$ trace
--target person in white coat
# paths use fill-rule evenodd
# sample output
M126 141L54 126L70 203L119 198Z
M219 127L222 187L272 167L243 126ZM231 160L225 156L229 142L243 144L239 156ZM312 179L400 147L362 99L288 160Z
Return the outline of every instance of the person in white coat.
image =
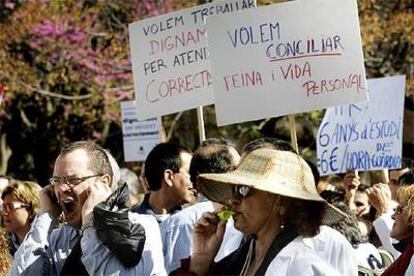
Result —
M247 237L246 241L234 252L217 263L213 261L224 235L225 223L214 213L204 213L195 226L193 255L189 261L183 262L180 270L194 273L200 275L341 275L330 264L321 258L304 239L315 236L319 231L322 221L331 222L339 219L344 215L340 211L325 202L318 194L312 172L306 161L293 151L284 150L281 144L282 150L262 148L254 150L244 155L240 164L236 170L228 173L220 174L200 174L198 182L200 189L210 200L224 204L233 212L234 226Z
M377 234L381 241L383 248L391 253L395 259L399 257L401 253L393 246L399 242L393 239L392 240L390 233L395 220L392 217L394 210L398 205L397 200L396 202L398 188L409 184L404 176L411 174L409 167L403 167L402 169L390 171L390 181L389 185L385 184L377 184L366 190L370 201L374 208L376 209L378 217L373 221L373 226Z
M111 186L116 186L116 161L103 149L95 143L86 141L79 141L64 146L55 162L53 176L49 181L51 183L40 191L40 211L34 220L30 229L16 253L9 275L166 275L162 250L162 244L158 224L152 216L132 214L129 220L133 223L140 223L145 230L146 237L142 255L135 267L125 267L118 258L98 237L93 218L93 208L100 202L106 200L111 193ZM60 227L56 228L57 219L62 216L66 219Z

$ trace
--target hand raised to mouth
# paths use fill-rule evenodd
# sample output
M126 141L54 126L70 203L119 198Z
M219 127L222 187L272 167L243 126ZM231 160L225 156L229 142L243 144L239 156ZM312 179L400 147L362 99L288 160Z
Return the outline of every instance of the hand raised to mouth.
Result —
M216 214L221 221L228 221L232 215L233 216L235 213L235 212L230 210L224 209L225 210L218 211Z
M88 197L84 204L82 208L82 219L84 224L86 222L84 221L88 216L88 215L92 213L94 207L99 203L107 199L111 193L111 190L109 186L104 183L100 182L95 182L89 187L87 191Z
M193 253L191 258L190 267L190 271L194 272L198 275L205 275L209 266L213 261L217 253L223 238L226 226L226 222L219 219L217 213L205 212L197 222L196 222L194 230L193 239Z
M39 194L40 200L40 209L43 211L47 212L51 215L57 219L62 212L62 211L55 194L53 185L48 185L41 189L41 190Z

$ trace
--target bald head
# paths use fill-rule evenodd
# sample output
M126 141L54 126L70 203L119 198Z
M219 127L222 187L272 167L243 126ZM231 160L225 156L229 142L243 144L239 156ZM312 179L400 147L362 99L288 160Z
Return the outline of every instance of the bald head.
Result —
M193 154L193 158L190 165L190 172L191 180L196 187L197 176L202 173L222 173L234 170L237 166L240 160L240 156L236 149L230 145L216 144L201 145Z

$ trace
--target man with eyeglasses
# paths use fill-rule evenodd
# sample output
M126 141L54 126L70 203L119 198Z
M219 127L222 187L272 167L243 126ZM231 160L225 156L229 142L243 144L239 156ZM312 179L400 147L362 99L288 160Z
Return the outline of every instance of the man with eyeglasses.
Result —
M119 275L128 271L136 275L165 274L165 270L156 264L163 263L162 250L152 250L152 246L156 248L161 248L161 241L157 224L153 218L149 216L136 217L135 223L140 223L145 229L147 236L142 255L152 260L143 260L133 268L125 268L111 252L98 238L93 223L93 209L95 205L104 200L110 195L113 175L112 165L107 152L99 146L92 142L81 141L72 143L63 147L55 162L53 174L49 185L42 189L40 193L40 213L35 220L25 240L17 251L10 275L104 275L108 274ZM60 228L54 229L58 218L64 221Z
M196 192L193 188L189 173L189 169L192 156L191 151L182 146L170 143L160 143L151 150L147 157L145 164L145 176L149 186L150 192L144 198L143 202L139 205L133 206L131 211L141 214L149 214L155 217L159 224L172 214L180 210L182 204L190 203L194 203L196 199Z

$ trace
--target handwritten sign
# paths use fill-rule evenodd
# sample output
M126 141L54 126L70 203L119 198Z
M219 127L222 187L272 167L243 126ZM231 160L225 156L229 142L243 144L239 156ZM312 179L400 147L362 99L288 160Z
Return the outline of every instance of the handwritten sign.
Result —
M204 22L207 17L216 14L223 14L256 7L256 0L226 0L198 6L180 11L136 22L129 25L129 32L135 90L138 108L138 118L143 119L159 116L189 109L213 103L212 76L210 72L209 53Z
M152 118L144 121L140 121L137 116L137 106L135 105L135 101L125 101L121 103L122 127L123 134L124 156L126 162L135 161L145 161L148 154L154 146L161 142L161 138L160 129L161 123L159 118Z
M405 76L392 77L368 80L369 102L328 108L318 131L317 142L317 157L318 169L322 175L345 172L347 169L351 169L364 171L371 170L400 168L401 164L403 125L403 118L405 83Z
M223 125L266 118L307 111L343 104L347 104L366 100L366 83L356 0L307 0L289 2L223 15L212 16L207 19L207 28L214 87L215 103L218 125Z

